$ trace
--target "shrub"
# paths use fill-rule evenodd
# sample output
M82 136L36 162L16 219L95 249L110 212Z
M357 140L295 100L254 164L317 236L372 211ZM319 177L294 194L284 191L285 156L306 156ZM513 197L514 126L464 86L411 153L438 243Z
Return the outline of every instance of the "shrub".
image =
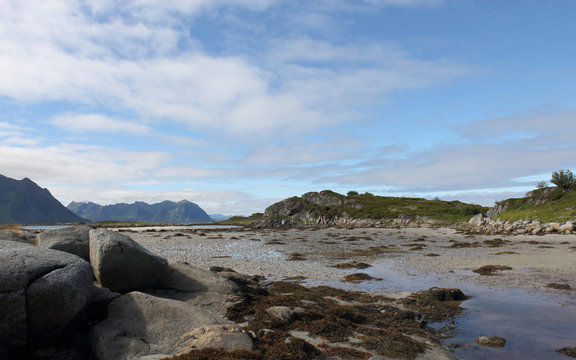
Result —
M544 189L548 187L548 182L546 181L541 181L536 184L536 188L542 190L540 189Z
M358 192L356 191L348 191L347 196L357 196L358 194Z
M552 175L550 182L557 186L558 188L564 192L576 191L576 175L569 170L565 170L561 169L560 170L554 171Z

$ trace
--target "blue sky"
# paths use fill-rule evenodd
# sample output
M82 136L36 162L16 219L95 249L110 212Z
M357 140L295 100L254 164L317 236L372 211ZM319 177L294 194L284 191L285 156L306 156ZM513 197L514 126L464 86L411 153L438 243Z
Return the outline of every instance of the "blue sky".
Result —
M27 177L50 190L65 206L72 201L92 201L102 204L186 199L197 203L210 213L250 214L286 197L322 190L371 192L379 195L433 197L491 205L497 200L523 195L541 180L548 180L553 169L576 169L576 1L562 0L194 0L188 1L166 0L8 0L0 2L0 174L18 179Z

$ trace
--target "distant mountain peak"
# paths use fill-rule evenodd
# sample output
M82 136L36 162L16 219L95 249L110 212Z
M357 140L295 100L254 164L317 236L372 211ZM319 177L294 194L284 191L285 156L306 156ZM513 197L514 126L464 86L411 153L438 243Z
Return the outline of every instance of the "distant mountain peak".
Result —
M64 206L56 199L51 194L48 189L42 188L27 177L21 180L16 180L0 174L0 223L14 223L23 224L46 223L60 223L87 222L87 220L78 216Z
M186 224L213 221L211 217L202 209L196 204L187 200L183 200L176 202L166 200L152 205L141 201L137 201L132 204L121 203L103 206L93 203L73 202L69 204L68 208L78 215L93 221L133 221Z

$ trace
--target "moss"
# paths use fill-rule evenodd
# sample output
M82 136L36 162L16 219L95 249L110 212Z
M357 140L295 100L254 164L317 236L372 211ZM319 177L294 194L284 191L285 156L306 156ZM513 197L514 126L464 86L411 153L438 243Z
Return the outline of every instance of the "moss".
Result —
M376 351L379 355L396 359L413 359L426 350L426 346L420 342L398 332L399 333L389 333L376 337L365 337L362 341L362 345L368 349Z
M453 242L452 245L449 246L449 248L469 248L473 246L471 243L465 242Z
M488 240L484 240L483 243L488 246L491 247L499 247L505 243L506 242L499 238L495 238L495 239Z
M508 266L500 265L486 265L472 271L481 275L489 276L492 275L496 275L497 273L498 272L506 270L512 270L512 268Z
M413 294L407 298L403 299L402 302L407 309L422 313L427 321L436 322L450 319L461 313L462 309L459 305L468 298L461 290L456 289L432 288L425 291L421 291Z
M335 346L331 346L324 344L319 344L318 346L327 357L334 359L360 360L368 360L372 357L371 353L348 347Z
M394 300L381 296L375 296L365 293L345 290L324 286L308 288L292 282L273 282L266 292L244 294L245 300L229 309L228 317L238 322L249 321L245 329L254 333L255 355L261 354L262 359L314 359L326 356L339 356L343 359L367 359L372 351L388 357L411 359L427 347L423 344L407 335L427 336L424 323L418 321L417 311L424 312L437 303L451 304L453 310L465 296L457 289L432 289L417 296L405 307L413 307L415 311L402 309L385 304ZM309 335L333 342L349 341L354 338L361 342L356 345L363 348L356 349L326 346L320 348L323 352L303 340L290 338L289 330L306 331ZM299 312L293 322L287 324L269 315L265 310L273 306L301 307L304 311Z
M546 287L559 290L570 290L571 288L572 287L568 284L550 283L546 285Z
M373 266L371 265L366 263L360 262L356 262L352 261L347 263L342 263L334 265L329 266L331 267L341 269L349 269L353 268L358 269L365 269Z
M258 352L242 350L229 351L225 351L221 349L205 348L206 349L194 350L189 353L172 357L170 358L166 358L163 360L259 360L263 359L262 353Z
M286 260L289 261L301 261L306 260L305 256L303 254L296 252L293 253L292 252Z
M293 323L292 327L297 330L306 331L311 335L320 337L323 339L334 342L344 342L348 340L348 337L354 333L354 324L350 321L342 319L327 317L315 320L304 319Z
M377 280L382 280L378 278L375 278L365 273L355 273L353 274L345 275L343 281L352 283L356 283L364 281Z
M571 347L573 348L567 347L562 348L555 351L558 353L560 353L573 358L576 358L576 347Z

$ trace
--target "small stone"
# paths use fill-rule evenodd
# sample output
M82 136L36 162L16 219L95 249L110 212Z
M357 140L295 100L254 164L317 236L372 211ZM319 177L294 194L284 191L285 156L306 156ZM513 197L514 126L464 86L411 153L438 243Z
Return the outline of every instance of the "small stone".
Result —
M492 347L504 347L506 342L504 338L496 336L486 337L488 336L482 336L474 338L476 342L480 345Z

